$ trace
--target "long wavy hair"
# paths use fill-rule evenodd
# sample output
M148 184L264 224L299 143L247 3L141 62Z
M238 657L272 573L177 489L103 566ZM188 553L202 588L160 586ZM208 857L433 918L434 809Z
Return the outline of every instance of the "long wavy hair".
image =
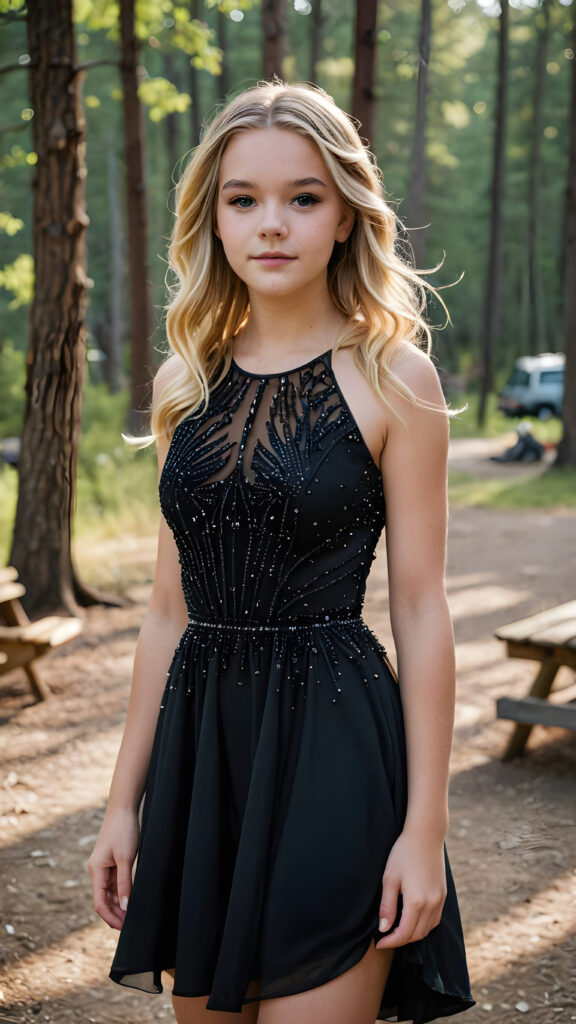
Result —
M248 89L229 102L209 124L176 186L175 220L168 250L168 272L174 272L178 283L170 285L165 329L171 350L181 358L180 371L167 380L152 414L150 441L165 433L169 438L180 421L189 414L205 411L211 390L223 379L231 364L232 340L249 316L248 288L230 267L215 229L216 203L220 162L226 145L238 132L274 128L296 132L315 143L342 199L355 211L354 227L345 243L336 242L327 270L328 291L335 306L347 319L333 346L355 345L354 358L385 404L387 387L415 403L415 396L392 369L393 356L402 342L417 344L430 355L431 331L424 317L427 292L432 292L447 309L435 290L399 251L398 238L403 226L384 196L381 172L352 120L322 88L306 85L288 85L276 79ZM432 409L441 407L422 401Z

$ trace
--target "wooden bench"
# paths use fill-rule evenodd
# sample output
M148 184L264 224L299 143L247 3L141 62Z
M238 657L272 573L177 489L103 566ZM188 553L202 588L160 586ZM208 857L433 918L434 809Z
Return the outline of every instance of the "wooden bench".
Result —
M17 571L12 566L0 568L0 675L19 667L23 668L27 676L33 693L37 700L45 700L51 693L46 683L39 676L35 662L50 650L74 638L82 630L82 619L62 616L50 616L31 622L19 600L25 593L25 587L17 581Z
M513 720L517 723L504 755L506 760L522 754L534 723L576 730L576 698L563 703L547 701L560 666L567 666L576 670L576 601L572 601L502 627L495 631L495 636L506 643L508 656L538 661L540 665L527 697L514 699L505 697L497 700L497 718Z

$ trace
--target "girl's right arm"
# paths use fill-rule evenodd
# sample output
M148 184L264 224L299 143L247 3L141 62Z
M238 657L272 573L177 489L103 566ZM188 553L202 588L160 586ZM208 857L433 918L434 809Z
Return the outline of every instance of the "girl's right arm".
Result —
M162 517L159 531L157 559L152 594L136 645L132 682L124 731L113 775L105 814L97 841L87 865L92 880L93 904L97 913L113 928L121 929L132 884L131 872L139 841L139 809L144 790L158 716L160 702L166 682L167 672L176 647L188 620L187 610L181 586L178 552L170 529ZM158 444L159 472L161 472L168 448L167 439L159 439ZM156 378L154 391L155 401L158 393L158 379L165 375L160 371Z

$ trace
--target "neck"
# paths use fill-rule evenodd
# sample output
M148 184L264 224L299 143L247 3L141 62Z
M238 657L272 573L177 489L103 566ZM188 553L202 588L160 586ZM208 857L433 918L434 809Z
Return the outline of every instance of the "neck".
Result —
M321 296L316 289L310 289L309 293L287 296L250 295L250 310L248 322L239 336L240 347L256 359L261 356L271 361L276 357L284 355L313 355L331 347L338 331L346 318L334 307L326 286Z

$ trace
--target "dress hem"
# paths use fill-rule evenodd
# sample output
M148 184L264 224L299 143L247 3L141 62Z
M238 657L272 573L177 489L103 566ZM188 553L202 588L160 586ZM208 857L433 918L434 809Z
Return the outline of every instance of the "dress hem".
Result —
M288 998L323 986L341 976L357 965L366 953L375 936L371 935L367 943L360 946L361 952L357 959L327 979L295 991L275 993L275 995L246 997L242 999L240 1007L218 1000L218 1005L210 1006L211 994L204 991L196 992L186 992L171 990L171 995L181 998L205 998L207 1002L206 1009L216 1012L228 1012L241 1014L244 1006L252 1003L275 998ZM456 1001L445 1006L440 1012L435 1011L432 1017L418 1017L418 1024L428 1024L442 1017L452 1016L471 1008L477 1004L473 998L443 989L439 989L426 985L429 991L440 997ZM151 973L155 979L157 975L161 976L162 971L174 970L172 964L164 967L125 971L117 970L109 972L109 978L116 983L153 995L162 994L165 990L160 978L155 989L145 989L122 980L133 975ZM414 1020L413 1013L406 1016L398 1016L398 1010L391 1008L387 1011L387 1016L377 1016L375 1024L400 1024Z

